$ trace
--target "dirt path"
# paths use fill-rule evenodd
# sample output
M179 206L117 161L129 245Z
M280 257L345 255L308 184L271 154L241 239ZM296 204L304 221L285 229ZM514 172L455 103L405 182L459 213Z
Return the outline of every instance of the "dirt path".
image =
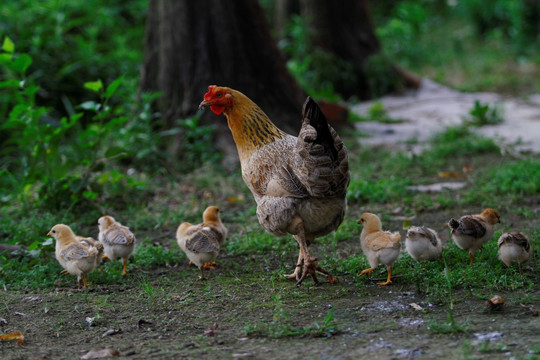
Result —
M505 121L498 125L484 126L477 129L480 134L500 140L502 144L517 144L515 149L519 151L531 151L540 154L540 95L532 95L526 99L514 98L507 98L491 93L463 93L447 88L428 79L424 79L420 88L416 91L412 91L402 96L387 96L374 101L365 102L353 107L352 111L362 116L366 116L374 103L381 102L391 119L403 119L403 122L389 124L374 122L361 122L356 124L356 128L372 137L361 141L366 144L390 144L401 143L403 148L410 147L403 143L411 139L416 139L420 142L424 141L437 132L441 131L445 127L462 124L477 100L492 107L497 106Z

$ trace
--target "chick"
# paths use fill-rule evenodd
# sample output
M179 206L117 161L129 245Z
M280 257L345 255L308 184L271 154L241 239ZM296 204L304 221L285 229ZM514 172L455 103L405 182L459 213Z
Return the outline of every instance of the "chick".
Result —
M205 280L203 270L205 264L212 261L217 257L221 245L224 241L227 235L227 230L222 223L219 216L221 210L215 206L210 206L203 212L203 223L196 225L186 222L182 223L178 228L177 233L177 240L178 244L190 261L200 269L201 274L199 280Z
M426 227L412 227L408 229L405 244L407 251L412 258L418 261L421 260L435 260L440 258L442 253L442 246L441 241L434 230Z
M526 263L530 258L532 254L532 249L528 237L522 232L503 233L498 240L497 244L499 249L498 251L500 260L509 267L510 267L513 261L517 261L519 264Z
M451 219L448 224L451 229L452 238L459 247L464 250L469 250L470 260L471 267L474 260L474 255L477 250L493 236L495 223L500 223L500 217L499 212L491 208L487 208L481 212L483 213L472 215L466 215L460 218L459 220Z
M87 246L76 240L75 235L69 226L62 224L57 224L51 229L47 235L55 238L56 242L56 258L63 268L69 273L77 276L79 289L81 286L81 282L86 289L88 284L87 275L90 272L98 265L98 252L97 247Z
M367 257L370 264L370 268L364 270L358 275L369 274L381 263L387 266L387 281L383 283L378 283L378 285L385 286L391 283L391 273L393 264L400 254L401 248L401 236L398 232L392 233L388 231L382 231L381 221L375 214L369 213L363 213L358 223L363 225L363 229L360 236L362 250Z
M134 234L130 231L128 227L122 225L111 216L104 216L98 219L98 223L99 231L98 240L103 244L104 248L105 257L114 260L118 257L122 258L123 264L123 270L122 275L127 275L126 269L128 260L134 249L136 241Z

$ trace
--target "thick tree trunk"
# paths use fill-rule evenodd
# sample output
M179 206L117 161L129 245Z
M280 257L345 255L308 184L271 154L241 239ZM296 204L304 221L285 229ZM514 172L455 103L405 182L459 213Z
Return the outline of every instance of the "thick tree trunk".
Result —
M288 71L272 38L262 11L256 0L238 0L232 1L210 0L150 0L145 46L146 50L142 72L141 87L142 91L159 91L163 93L158 105L167 127L172 127L176 119L189 117L195 113L208 86L213 84L231 87L244 93L260 106L279 127L292 131L299 129L301 108L305 95Z
M380 44L375 34L367 0L341 0L337 1L327 0L301 0L301 7L302 15L306 17L310 23L315 39L316 45L350 63L354 66L355 81L345 84L335 84L335 90L346 98L356 96L363 100L371 97L367 76L364 70L364 65L367 58L380 52Z

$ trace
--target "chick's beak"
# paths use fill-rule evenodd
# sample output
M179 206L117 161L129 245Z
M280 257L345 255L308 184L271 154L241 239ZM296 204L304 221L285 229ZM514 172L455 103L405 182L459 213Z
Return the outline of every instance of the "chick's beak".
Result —
M212 104L212 102L211 101L203 100L200 104L198 108L200 111L203 107L207 106L211 106Z
M47 234L47 236L52 236L52 234L50 230Z

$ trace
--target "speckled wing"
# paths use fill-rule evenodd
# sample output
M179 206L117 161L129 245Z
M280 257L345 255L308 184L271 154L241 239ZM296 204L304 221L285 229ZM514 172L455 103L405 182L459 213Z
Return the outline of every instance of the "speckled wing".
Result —
M127 227L123 226L114 226L104 231L103 242L110 246L115 245L129 245L135 242L135 238L133 234Z
M194 229L190 230L186 233L187 239L185 245L188 250L198 253L201 252L216 252L220 250L219 239L220 235L218 231L210 227L201 227L199 226Z
M429 240L433 246L437 246L437 240L436 236L433 232L428 229L424 227L419 227L415 230L417 230L417 232Z
M79 260L83 258L89 257L90 254L88 252L82 245L78 244L73 244L65 248L60 252L60 256L67 261Z
M529 251L530 247L530 245L529 240L527 236L521 232L510 232L512 233L507 233L500 237L498 241L498 247L500 248L504 243L515 244L521 247L527 252Z
M301 184L301 188L305 189L310 196L317 197L337 196L345 194L350 180L347 151L339 136L328 123L324 115L316 103L309 96L303 106L303 123L297 141L295 154L291 159L288 168L282 169L282 175L288 175L294 184Z
M479 238L483 237L486 233L486 227L478 220L471 216L465 216L460 218L458 222L459 223L458 228L453 230L464 235L470 236L475 238Z

